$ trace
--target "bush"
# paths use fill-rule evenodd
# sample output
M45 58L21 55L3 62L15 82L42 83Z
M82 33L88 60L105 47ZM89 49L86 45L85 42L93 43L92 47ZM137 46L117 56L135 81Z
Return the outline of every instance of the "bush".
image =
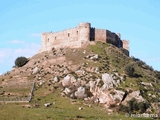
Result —
M135 68L134 70L133 66L129 65L127 66L126 66L124 70L125 70L126 74L130 77L133 77L134 76Z
M20 67L24 66L28 61L29 60L25 57L18 57L15 61L15 66Z
M131 100L127 102L127 106L120 104L119 107L118 111L119 109L119 111L132 113L136 112L143 113L149 108L150 104L146 102L136 102L138 101L134 98L131 99Z

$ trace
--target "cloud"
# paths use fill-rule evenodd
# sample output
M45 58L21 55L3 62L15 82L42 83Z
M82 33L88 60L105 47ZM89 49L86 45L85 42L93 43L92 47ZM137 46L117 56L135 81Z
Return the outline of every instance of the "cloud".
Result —
M31 36L34 37L41 37L41 34L37 33L32 33Z
M11 43L16 44L23 44L25 42L21 40L12 40Z
M40 47L40 45L38 44L25 44L25 46L22 46L18 48L4 48L0 49L0 67L1 65L0 70L1 73L5 73L6 72L5 68L7 67L5 66L10 66L11 69L13 65L14 66L15 59L18 57L23 56L29 58L27 57L31 57L36 54L37 54Z

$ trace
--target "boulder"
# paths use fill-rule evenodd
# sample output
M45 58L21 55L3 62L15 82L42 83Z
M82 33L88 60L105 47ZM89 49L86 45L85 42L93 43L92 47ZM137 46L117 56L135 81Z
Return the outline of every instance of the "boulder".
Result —
M138 90L136 91L131 92L133 93L128 94L124 101L124 103L126 103L126 101L130 101L133 97L134 98L138 101L136 102L144 102L146 100L140 95L140 91Z
M141 84L145 86L149 86L153 87L152 84L153 83L141 82Z
M80 99L82 99L86 97L85 90L85 88L80 86L75 93L75 96Z
M68 74L65 78L64 76L64 80L63 78L62 83L63 87L67 87L71 85L71 78Z
M117 103L118 102L119 104L122 100L125 94L125 92L123 91L117 90L112 91L114 92L114 94L110 94L111 97L113 101Z
M63 92L66 94L68 94L72 91L68 88L65 88Z
M32 72L32 74L36 74L39 70L39 68L37 67L35 67Z
M113 86L115 83L113 79L108 73L104 73L103 75L102 73L102 81L104 82L104 86L101 87L105 88L109 89L107 88L113 88Z
M53 82L54 80L54 83L58 82L58 77L56 77L58 76L54 77Z

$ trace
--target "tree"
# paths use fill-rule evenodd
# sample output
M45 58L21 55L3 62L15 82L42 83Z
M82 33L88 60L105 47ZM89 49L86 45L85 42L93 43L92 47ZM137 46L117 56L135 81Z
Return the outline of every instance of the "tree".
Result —
M18 57L15 61L15 66L20 67L24 66L28 61L29 60L25 57Z

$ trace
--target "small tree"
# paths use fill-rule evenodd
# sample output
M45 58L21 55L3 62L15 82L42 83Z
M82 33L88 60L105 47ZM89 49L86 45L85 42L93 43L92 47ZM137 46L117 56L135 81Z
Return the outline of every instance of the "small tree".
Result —
M29 60L25 57L18 57L15 61L15 66L20 67L24 66L28 61Z
M133 66L129 65L127 66L126 66L124 70L125 70L126 74L130 77L133 77L134 76L135 68L134 70Z

